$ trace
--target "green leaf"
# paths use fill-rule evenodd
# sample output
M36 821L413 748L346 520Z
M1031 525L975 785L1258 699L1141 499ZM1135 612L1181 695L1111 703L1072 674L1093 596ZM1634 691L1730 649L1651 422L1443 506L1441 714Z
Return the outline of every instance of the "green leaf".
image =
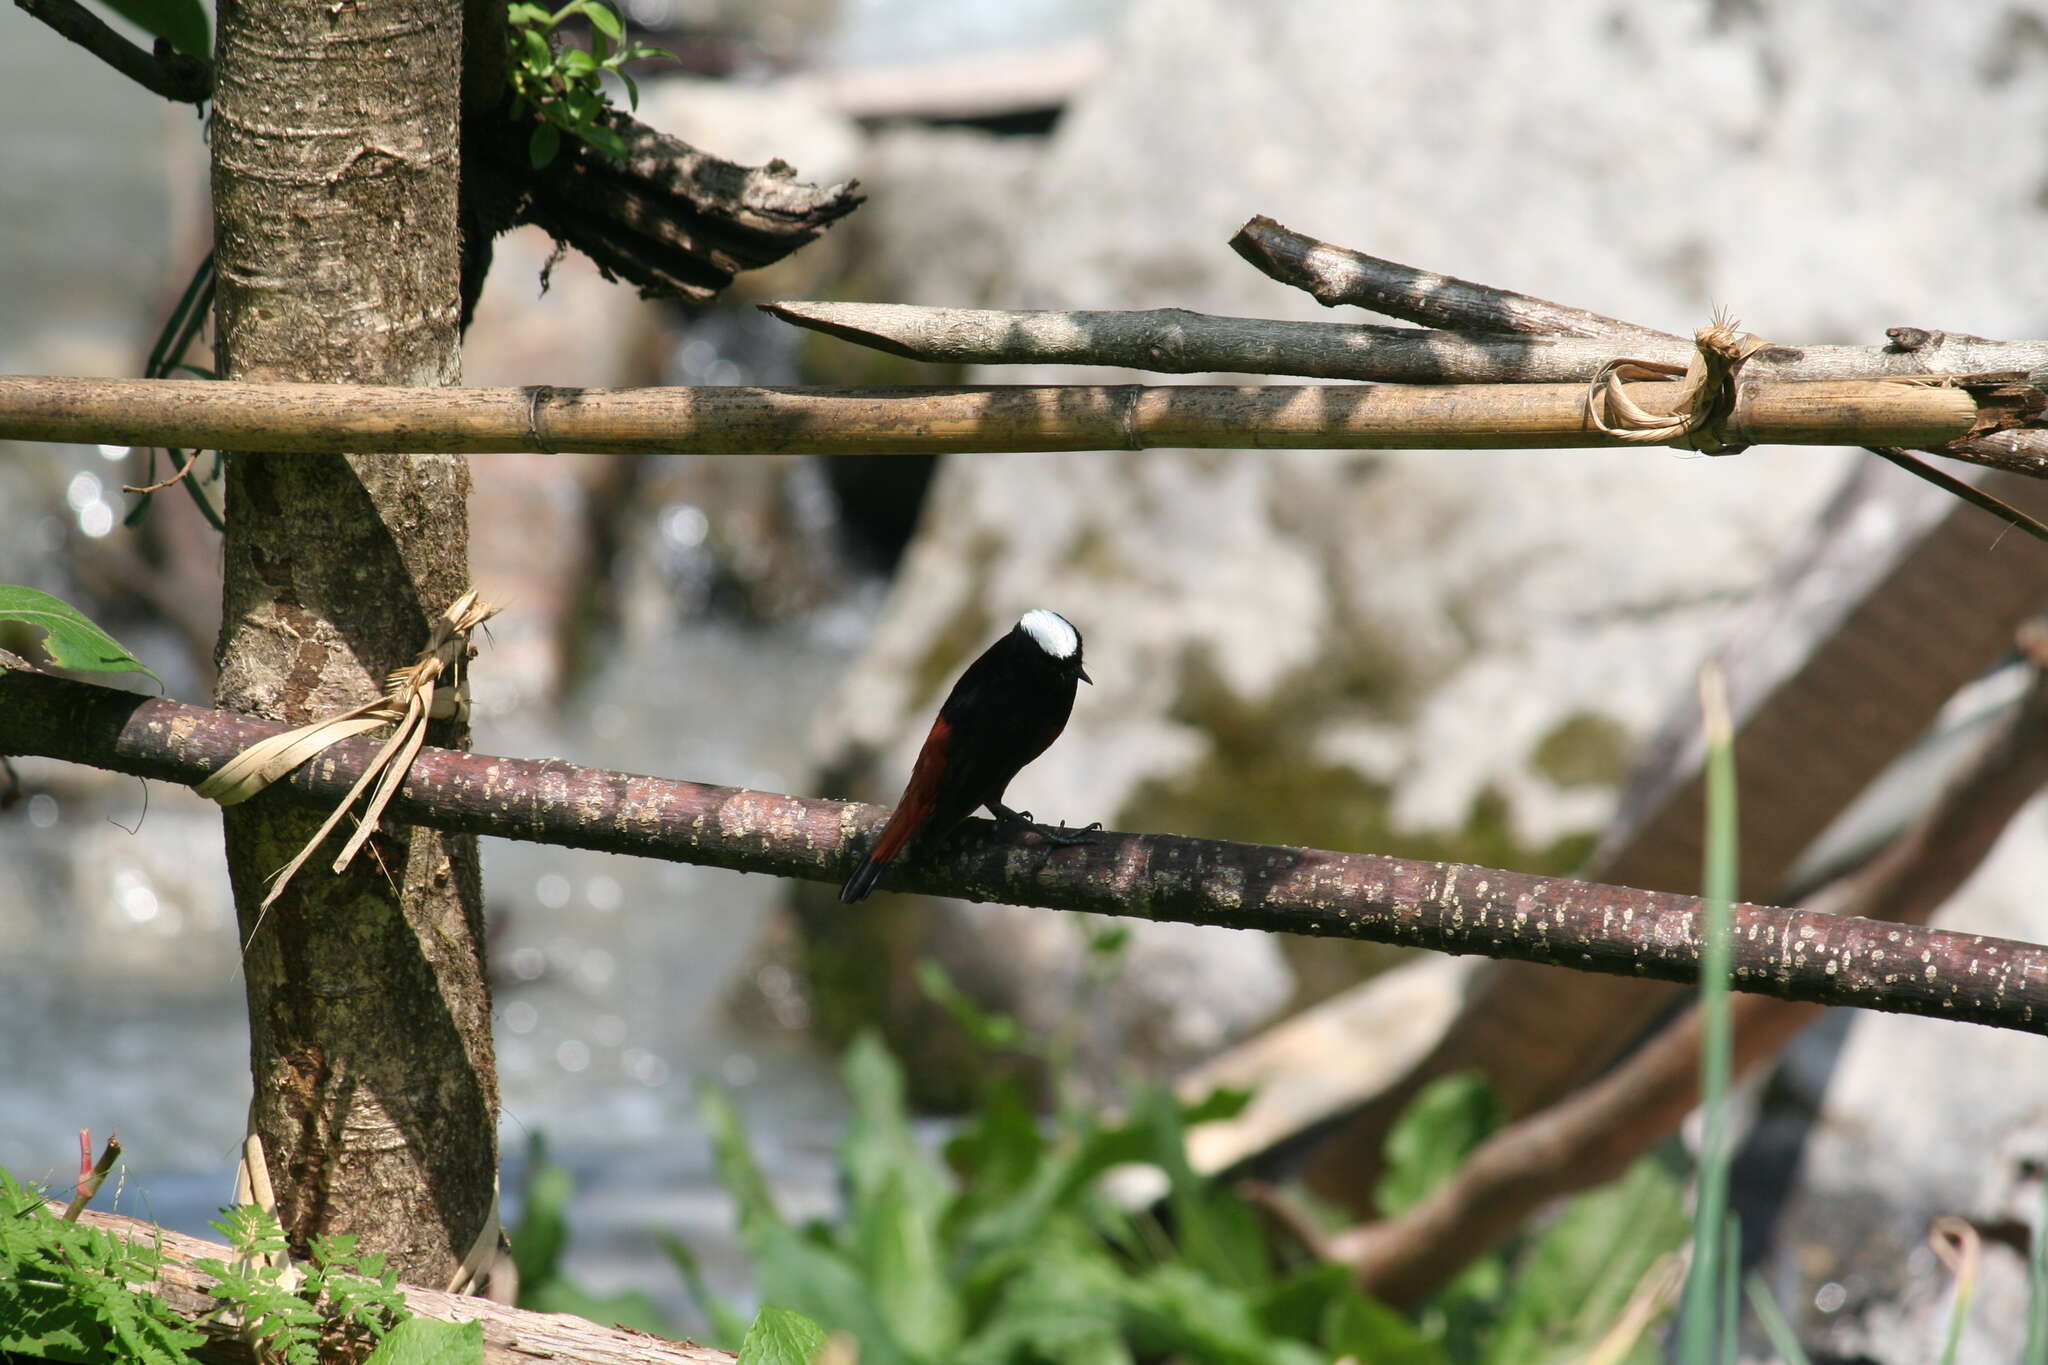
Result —
M567 1242L566 1210L575 1190L572 1173L550 1160L545 1138L536 1130L528 1142L527 1167L520 1219L509 1235L510 1247L519 1278L522 1303L558 1278L560 1258Z
M737 1203L743 1238L759 1226L787 1227L771 1196L765 1179L754 1159L738 1112L723 1091L707 1084L699 1091L698 1112L712 1145L720 1184Z
M480 1365L484 1358L483 1328L480 1321L454 1323L414 1316L398 1324L366 1359L363 1365Z
M1323 1327L1321 1343L1334 1356L1351 1356L1380 1365L1449 1365L1450 1358L1442 1344L1424 1333L1395 1310L1355 1291L1329 1304Z
M1521 1259L1484 1360L1502 1365L1534 1365L1578 1359L1613 1326L1636 1289L1664 1255L1683 1244L1688 1227L1679 1180L1652 1160L1638 1161L1620 1180L1575 1198Z
M786 1309L763 1307L746 1334L737 1358L737 1365L807 1365L826 1340L824 1329L802 1315Z
M204 1335L188 1328L160 1299L140 1289L155 1276L161 1258L154 1246L87 1226L64 1223L44 1207L42 1189L26 1189L0 1168L0 1357L96 1361L137 1361L152 1365L187 1365L190 1350L206 1341Z
M594 125L576 130L576 135L595 149L617 160L624 161L628 156L628 150L622 137L611 127L601 124Z
M942 966L935 959L923 958L918 961L915 968L917 982L926 997L942 1007L979 1047L994 1051L1016 1050L1022 1038L1022 1030L1016 1019L1006 1014L985 1011L956 985Z
M1174 1222L1182 1260L1225 1287L1263 1290L1272 1278L1272 1255L1260 1221L1251 1208L1231 1192L1195 1173L1187 1156L1180 1106L1174 1094L1161 1086L1145 1086L1133 1104L1136 1121L1148 1132L1151 1150L1146 1157L1167 1174L1169 1181L1168 1206Z
M857 1219L861 1210L879 1198L886 1184L896 1180L924 1211L934 1210L947 1194L943 1178L911 1137L902 1069L874 1033L865 1031L848 1049L842 1070L852 1106L840 1158L849 1184L849 1199Z
M624 37L624 26L616 13L607 5L594 0L582 5L582 11L588 18L593 28L615 42Z
M580 133L593 125L597 114L604 106L602 95L597 91L584 87L578 87L570 91L561 102L563 116L562 122L573 131Z
M1087 926L1087 948L1091 957L1107 961L1119 958L1131 942L1131 929L1126 925L1119 924L1107 926Z
M689 1293L712 1326L715 1339L711 1344L741 1342L749 1328L746 1321L725 1301L710 1290L695 1256L684 1242L672 1234L661 1234L658 1239L663 1249L677 1269Z
M958 1341L962 1326L962 1306L947 1278L945 1250L937 1236L937 1209L911 1192L929 1172L922 1157L912 1156L885 1176L884 1183L859 1212L851 1248L870 1285L875 1302L897 1338L913 1356L934 1360L943 1358Z
M1157 1267L1132 1286L1125 1296L1132 1343L1141 1357L1172 1356L1237 1365L1260 1365L1289 1358L1280 1349L1283 1343L1267 1334L1250 1302L1241 1292L1218 1283L1186 1262L1174 1261Z
M1385 1154L1386 1170L1376 1194L1382 1215L1392 1218L1410 1208L1452 1175L1472 1151L1501 1124L1498 1104L1481 1072L1471 1071L1443 1077L1423 1089L1403 1112L1388 1137Z
M986 1088L975 1120L962 1128L946 1146L947 1161L966 1184L960 1197L960 1205L990 1206L1011 1198L1027 1186L1038 1169L1046 1144L1026 1100L1020 1080L1014 1075L1000 1075Z
M507 13L508 23L515 28L523 28L538 24L545 25L550 21L550 13L540 5L522 2L509 4Z
M751 1229L742 1231L742 1239L753 1262L758 1292L764 1301L786 1305L804 1313L831 1329L847 1331L859 1342L862 1365L909 1365L912 1360L874 1300L873 1287L849 1258L812 1242L785 1225L758 1223Z
M1223 1121L1235 1118L1243 1112L1252 1098L1251 1090L1219 1086L1212 1089L1199 1100L1183 1106L1181 1117L1183 1124L1189 1127L1204 1123Z
M558 55L557 68L566 78L581 79L593 76L597 68L597 62L590 52L574 47L567 47Z
M560 131L554 124L543 122L536 126L529 142L529 153L530 163L534 169L542 169L552 163L558 153L560 142Z
M1058 1361L1063 1365L1130 1365L1132 1358L1123 1330L1124 1302L1130 1291L1126 1275L1091 1227L1076 1218L1064 1216L980 1265L968 1293L989 1303L972 1341L951 1356L946 1365L1008 1365L1012 1362Z
M546 37L537 29L528 28L519 30L519 39L524 63L530 70L540 73L552 70L555 64L555 54Z
M198 0L101 0L112 10L154 37L165 38L178 52L203 60L210 58L212 45L206 9Z
M143 672L162 685L159 677L75 607L47 593L18 585L0 585L0 619L19 620L47 631L44 648L55 665L71 670L106 673Z

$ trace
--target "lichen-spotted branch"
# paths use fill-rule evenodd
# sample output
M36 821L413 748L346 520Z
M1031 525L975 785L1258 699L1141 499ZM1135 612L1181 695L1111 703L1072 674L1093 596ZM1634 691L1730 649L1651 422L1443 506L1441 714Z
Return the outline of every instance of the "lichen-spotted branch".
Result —
M1030 833L1004 836L978 820L938 855L903 866L898 890L1047 908L1382 942L1683 982L1698 971L1698 898L1453 864L1157 834L1106 833L1086 845L1052 848ZM877 807L580 767L560 760L518 759L425 748L390 808L392 818L421 825L827 882L842 880L884 812ZM2048 1033L2048 948L2022 942L1795 909L1742 905L1735 908L1733 970L1737 989L1784 998L1960 1020ZM0 656L0 753L44 756L186 784L198 782L246 746L282 728L273 722L83 684L40 673ZM377 741L359 736L325 752L261 798L331 805L359 775Z

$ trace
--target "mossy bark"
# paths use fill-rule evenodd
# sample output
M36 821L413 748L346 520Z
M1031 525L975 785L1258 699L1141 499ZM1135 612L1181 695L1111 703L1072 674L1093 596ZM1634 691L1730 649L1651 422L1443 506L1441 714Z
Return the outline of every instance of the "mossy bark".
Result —
M255 1093L251 1120L266 1146L281 1217L296 1244L317 1233L356 1233L411 1282L445 1282L485 1223L494 1190L496 1095L475 838L392 826L339 877L317 855L266 915L257 911L269 878L312 833L318 818L264 797L225 812L227 853L243 938ZM457 202L461 0L222 0L213 142L221 373L239 379L439 385L459 382ZM298 723L368 698L425 643L430 619L467 586L466 468L460 456L239 453L229 457L224 607L216 701L221 706ZM467 730L442 724L432 742L466 748Z

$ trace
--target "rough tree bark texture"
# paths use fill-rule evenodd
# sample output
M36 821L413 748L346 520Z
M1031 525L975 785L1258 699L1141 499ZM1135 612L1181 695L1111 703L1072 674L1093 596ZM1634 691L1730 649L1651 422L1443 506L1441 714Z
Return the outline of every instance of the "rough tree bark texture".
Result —
M493 1194L496 1100L475 839L416 829L388 833L338 879L319 857L265 917L256 913L269 877L314 830L314 818L263 797L226 812L227 853L246 949L256 1130L264 1138L283 1221L297 1243L318 1232L357 1232L414 1283L446 1282L484 1223ZM457 209L461 0L221 0L213 149L221 372L234 379L441 385L459 380ZM364 459L338 454L240 454L229 460L224 615L217 704L298 723L367 698L425 642L429 619L466 586L466 467L457 455ZM467 733L441 728L435 742L465 746Z

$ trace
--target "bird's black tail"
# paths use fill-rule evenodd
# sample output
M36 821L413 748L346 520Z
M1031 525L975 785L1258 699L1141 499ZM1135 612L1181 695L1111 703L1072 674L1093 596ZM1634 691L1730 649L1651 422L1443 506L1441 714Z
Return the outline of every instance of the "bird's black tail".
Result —
M872 850L862 861L843 886L839 898L842 903L852 904L862 900L872 892L890 864L888 859L877 859Z

